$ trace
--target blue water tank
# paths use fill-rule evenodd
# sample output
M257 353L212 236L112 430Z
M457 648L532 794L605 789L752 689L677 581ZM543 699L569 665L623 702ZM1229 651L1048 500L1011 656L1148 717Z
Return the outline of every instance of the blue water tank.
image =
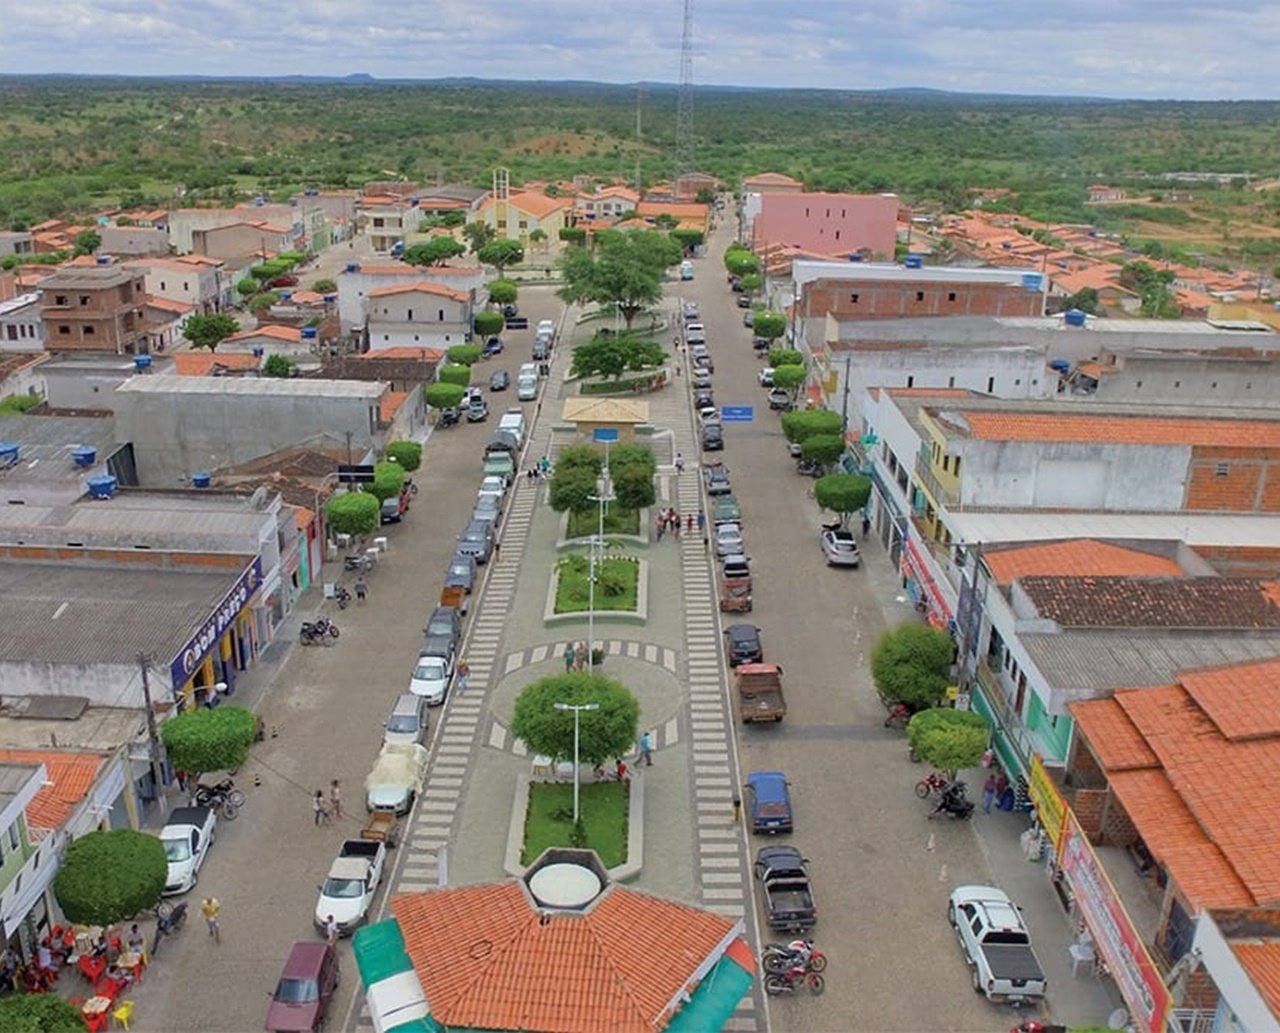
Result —
M301 330L301 339L306 340L315 340L317 337L317 327L303 327Z
M863 261L863 257L861 253L856 252L849 255L849 261L852 262L859 263Z
M136 355L133 360L136 372L144 372L150 369L152 365L152 356L148 355Z
M12 442L0 442L0 465L8 466L17 462L19 458L20 447L18 443Z
M194 488L201 489L206 489L210 487L211 483L211 474L206 471L197 471L192 474L191 479L191 483Z
M252 355L257 358L262 358L265 353L265 348L261 346L256 346L251 349Z
M1043 279L1041 273L1032 272L1030 273L1024 273L1021 278L1022 286L1025 290L1040 292L1043 287Z
M922 254L908 253L904 258L903 264L906 269L922 269L924 264L924 257Z
M1078 309L1073 308L1064 312L1064 320L1067 326L1076 327L1085 327L1087 318L1086 313Z
M359 263L347 263L345 267L345 272L352 273L358 272L360 268Z
M337 298L337 294L323 294L323 299L326 304L332 304L336 302Z
M77 446L72 449L72 456L75 466L81 468L87 468L95 464L97 453L96 447L88 446Z
M1070 371L1071 365L1070 360L1060 359L1053 359L1048 364L1050 368L1059 373L1065 375Z
M109 266L112 262L112 257L109 255L103 254L99 254L94 257L97 266Z
M89 478L86 483L91 497L95 499L109 499L115 495L117 488L117 477L107 474Z

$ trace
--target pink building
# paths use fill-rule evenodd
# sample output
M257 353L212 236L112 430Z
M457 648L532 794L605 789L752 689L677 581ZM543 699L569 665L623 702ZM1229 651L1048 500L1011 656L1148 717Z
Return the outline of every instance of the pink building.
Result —
M860 250L875 258L892 260L896 241L896 226L900 203L896 194L860 195L836 193L790 193L769 192L747 195L743 214L751 220L750 243L757 252L768 245L783 245L828 255L843 256Z

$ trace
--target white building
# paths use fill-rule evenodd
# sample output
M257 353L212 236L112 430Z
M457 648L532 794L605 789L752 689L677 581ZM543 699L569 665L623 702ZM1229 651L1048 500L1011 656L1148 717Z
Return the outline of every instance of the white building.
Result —
M5 301L0 301L0 352L38 352L44 349L43 326L39 304L40 293L32 291Z
M369 315L368 295L379 288L426 281L473 297L488 279L482 266L436 266L425 268L394 262L367 264L351 262L338 275L338 310L342 333L365 327Z
M130 260L120 264L144 272L147 294L191 306L195 314L207 314L222 310L224 293L230 279L220 263L193 262L180 258L142 258Z
M376 288L367 294L368 313L366 335L370 350L407 346L446 347L466 342L471 329L472 305L470 294L424 280Z

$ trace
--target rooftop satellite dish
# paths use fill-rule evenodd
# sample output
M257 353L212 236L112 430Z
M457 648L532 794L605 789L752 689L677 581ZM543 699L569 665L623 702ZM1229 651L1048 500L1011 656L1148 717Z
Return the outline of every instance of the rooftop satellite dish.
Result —
M251 495L249 501L249 506L256 510L262 510L266 505L268 498L268 492L265 486L259 486Z

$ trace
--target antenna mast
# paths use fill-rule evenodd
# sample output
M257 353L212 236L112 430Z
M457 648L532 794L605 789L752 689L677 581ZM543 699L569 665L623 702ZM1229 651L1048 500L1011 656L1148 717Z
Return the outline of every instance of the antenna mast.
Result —
M637 192L641 192L641 164L642 140L642 108L645 90L645 83L637 83L635 139L636 150L635 155L634 187Z
M675 150L675 174L672 186L673 194L679 196L682 180L695 170L693 127L693 0L684 0L683 30L681 48L680 78L678 91Z

